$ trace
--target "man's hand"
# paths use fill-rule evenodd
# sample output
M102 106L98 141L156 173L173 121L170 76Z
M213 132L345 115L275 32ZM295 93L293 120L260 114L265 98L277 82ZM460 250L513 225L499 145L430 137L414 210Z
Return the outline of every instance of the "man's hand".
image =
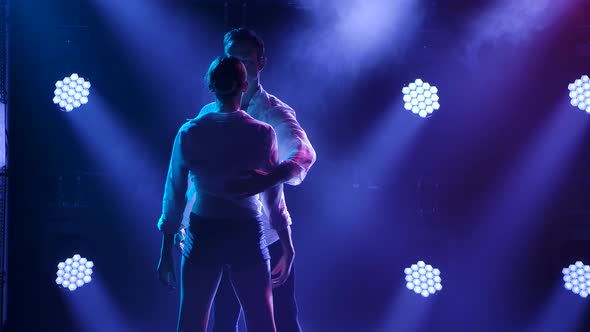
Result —
M172 250L174 243L174 234L163 234L161 251L160 258L158 265L157 270L158 277L161 282L171 290L175 289L177 279L176 278L174 257L173 256Z
M234 195L238 198L246 198L263 192L274 185L271 180L269 173L259 170L252 170L241 173L239 179L229 181L225 183L225 190L229 193Z
M283 254L278 262L271 272L272 276L272 287L274 288L283 285L286 281L290 275L294 259L294 251L290 250L284 251Z
M167 253L163 253L160 258L157 269L158 277L161 282L171 291L175 289L177 280L175 270L175 264L173 256L171 252Z

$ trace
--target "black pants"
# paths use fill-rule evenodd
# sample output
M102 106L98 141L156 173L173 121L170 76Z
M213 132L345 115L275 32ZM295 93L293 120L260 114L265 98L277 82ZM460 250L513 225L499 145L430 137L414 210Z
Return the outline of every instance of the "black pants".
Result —
M298 309L295 297L295 266L293 265L290 276L284 284L278 287L273 289L273 293L274 315L277 332L301 332L301 328L298 320ZM235 295L230 281L228 271L224 271L214 302L213 332L237 332L237 324L240 312L240 304ZM282 247L279 240L268 247L271 258L271 270L277 263L282 255Z
M191 219L185 240L181 265L180 309L177 331L206 331L209 320L209 312L225 265L231 269L230 282L242 303L249 331L277 332L273 319L268 247L261 249L260 245L261 235L260 224L258 220L244 220L210 219L191 214Z

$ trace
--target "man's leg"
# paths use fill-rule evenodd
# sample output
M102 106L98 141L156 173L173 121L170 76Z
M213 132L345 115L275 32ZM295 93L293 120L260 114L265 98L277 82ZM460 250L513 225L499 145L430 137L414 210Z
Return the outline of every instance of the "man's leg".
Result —
M236 332L238 320L241 308L240 304L234 292L230 278L229 268L225 267L223 270L223 275L216 294L214 302L214 309L212 329L213 332Z
M298 319L298 309L295 296L295 263L293 265L290 276L283 285L275 288L273 290L274 315L277 332L302 332ZM269 246L269 248L271 259L271 269L275 266L282 256L282 247L280 241L277 241Z

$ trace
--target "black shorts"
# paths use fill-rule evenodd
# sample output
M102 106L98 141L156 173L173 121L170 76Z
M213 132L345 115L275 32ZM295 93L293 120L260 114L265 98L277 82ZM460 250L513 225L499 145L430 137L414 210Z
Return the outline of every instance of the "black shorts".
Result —
M246 220L222 219L205 218L191 213L189 226L186 231L186 238L184 243L183 256L192 263L198 264L202 266L218 267L228 265L232 268L246 268L266 263L270 258L268 248L260 248L263 238L261 222L255 218Z

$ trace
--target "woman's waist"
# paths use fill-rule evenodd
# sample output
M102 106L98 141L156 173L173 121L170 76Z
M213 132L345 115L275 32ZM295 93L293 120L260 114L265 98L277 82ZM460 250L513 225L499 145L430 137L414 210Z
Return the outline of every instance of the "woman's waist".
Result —
M197 234L206 235L210 238L220 240L221 238L232 239L236 237L240 238L245 235L250 234L258 239L263 234L262 229L262 223L258 217L243 217L239 218L235 217L231 218L225 217L218 217L206 216L192 212L190 215L190 219L188 227L188 232L195 235Z
M224 197L220 197L202 193L197 193L195 202L191 211L197 215L206 218L237 220L243 220L255 218L260 220L261 213L261 204L257 196L254 196L242 199L235 199Z

